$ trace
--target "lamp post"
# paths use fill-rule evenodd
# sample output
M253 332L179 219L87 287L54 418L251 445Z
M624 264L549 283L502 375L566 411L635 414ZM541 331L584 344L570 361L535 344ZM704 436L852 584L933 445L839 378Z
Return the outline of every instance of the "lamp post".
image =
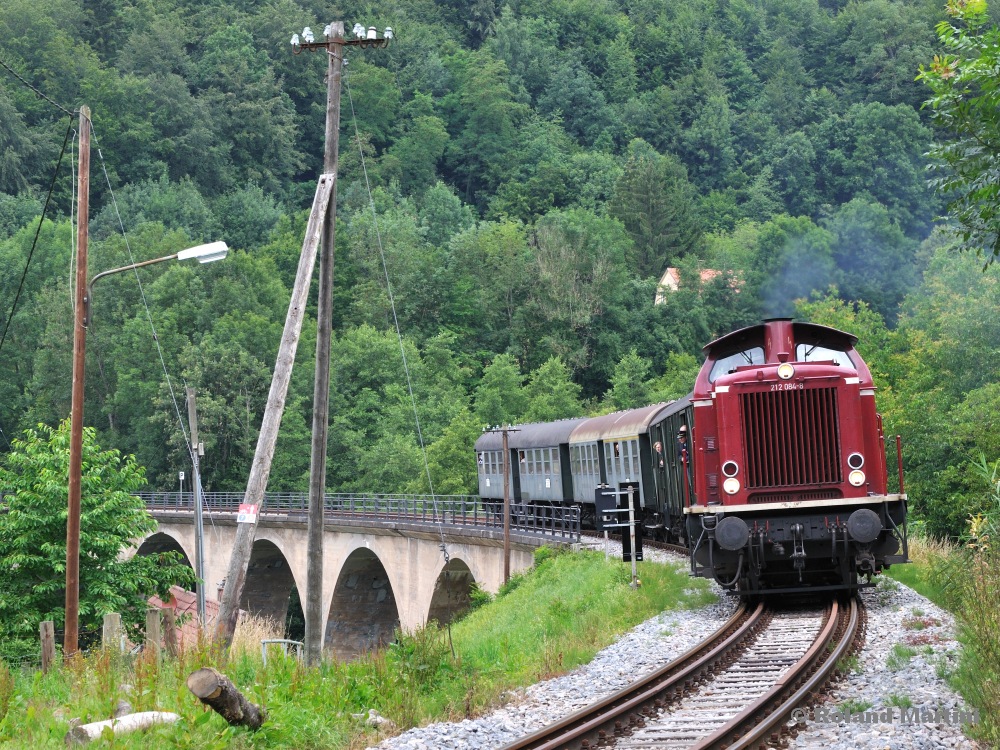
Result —
M197 259L202 264L224 259L229 249L225 242L215 242L186 249L174 254L101 272L87 283L85 203L81 199L80 210L80 223L83 228L79 233L78 254L77 289L74 322L73 373L71 407L71 426L68 495L64 654L68 656L78 651L80 530L83 414L85 370L86 332L90 321L90 304L93 294L93 285L98 279L126 271L171 260Z

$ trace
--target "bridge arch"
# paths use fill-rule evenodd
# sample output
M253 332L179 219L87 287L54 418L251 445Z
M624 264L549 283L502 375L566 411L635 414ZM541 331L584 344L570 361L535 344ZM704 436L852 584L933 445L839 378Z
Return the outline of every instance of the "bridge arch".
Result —
M297 588L295 578L286 556L276 543L267 539L256 539L253 545L243 592L239 607L253 615L268 619L284 627L288 614L289 602L292 590Z
M476 582L468 565L462 559L452 558L442 569L436 578L426 622L436 621L441 625L449 624L469 610L472 604L471 591Z
M136 548L132 550L130 557L135 555L150 556L168 552L178 552L182 557L182 562L193 570L194 566L192 561L193 555L189 555L185 549L182 540L173 535L162 531L158 531L147 538Z
M400 623L399 611L390 578L382 561L369 547L358 547L347 556L338 575L329 606L325 639L326 648L331 649L337 658L347 660L390 643Z

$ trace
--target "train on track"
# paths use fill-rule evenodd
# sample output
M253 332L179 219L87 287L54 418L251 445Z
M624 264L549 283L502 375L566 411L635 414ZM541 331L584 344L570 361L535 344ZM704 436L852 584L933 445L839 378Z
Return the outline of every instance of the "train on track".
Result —
M596 493L609 490L636 497L642 533L684 546L689 550L692 574L713 579L747 599L776 593L852 590L871 584L872 577L890 565L907 562L906 495L888 493L886 447L871 373L855 348L857 337L829 327L786 319L774 319L727 334L704 347L705 359L690 395L677 400L597 417L518 425L508 432L506 474L512 510L526 504L578 505L585 527L597 521ZM484 433L476 443L480 496L491 503L504 500L503 435L495 431Z

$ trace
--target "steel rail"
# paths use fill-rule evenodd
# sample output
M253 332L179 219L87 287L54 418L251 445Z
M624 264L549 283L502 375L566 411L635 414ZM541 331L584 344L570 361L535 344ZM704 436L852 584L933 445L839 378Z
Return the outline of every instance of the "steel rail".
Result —
M725 747L732 750L772 746L773 734L782 730L791 717L793 710L819 691L835 672L838 664L854 647L861 620L861 612L858 597L851 597L846 613L835 600L827 623L811 648L775 685L772 689L716 733L692 746L692 750L720 750ZM765 706L777 704L760 722L755 721Z
M638 715L648 715L665 704L664 694L690 686L704 674L718 665L734 647L750 638L766 619L766 608L761 604L750 614L743 604L726 623L709 637L654 673L598 702L505 746L502 750L552 750L569 746L588 747L592 741L601 741L621 730L622 717L631 716L624 721L634 724Z

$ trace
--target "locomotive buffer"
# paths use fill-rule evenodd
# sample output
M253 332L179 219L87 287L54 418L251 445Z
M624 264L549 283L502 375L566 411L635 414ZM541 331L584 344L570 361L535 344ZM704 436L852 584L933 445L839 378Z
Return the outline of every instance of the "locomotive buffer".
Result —
M636 563L643 560L641 527L636 522L639 515L639 499L635 485L629 484L625 489L616 491L605 485L599 486L595 491L596 526L598 531L604 530L606 540L609 528L628 528L628 533L622 532L623 562L632 562L632 573L631 588L638 588L638 581ZM627 513L627 521L620 521L619 517ZM626 499L625 507L621 507L623 498Z

